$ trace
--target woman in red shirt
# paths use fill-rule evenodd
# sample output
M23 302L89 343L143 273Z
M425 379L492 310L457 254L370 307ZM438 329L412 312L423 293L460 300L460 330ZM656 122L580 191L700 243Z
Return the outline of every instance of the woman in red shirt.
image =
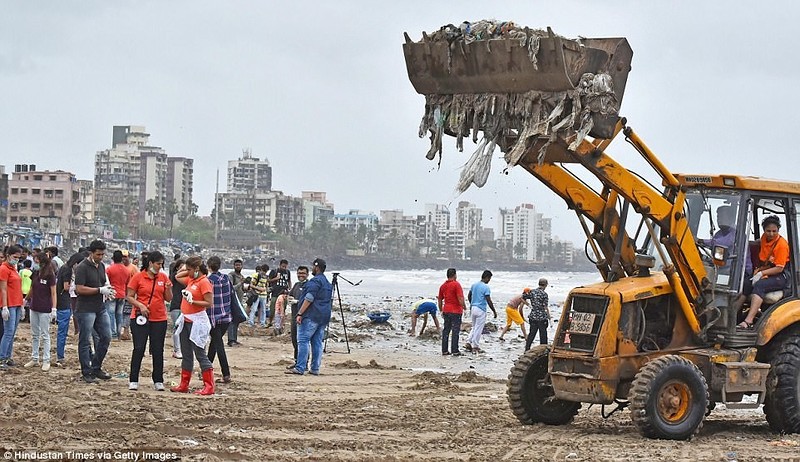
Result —
M170 301L172 297L171 284L167 275L161 271L164 263L164 255L157 251L152 251L143 259L142 270L132 277L127 286L127 299L132 307L130 327L133 339L133 348L130 367L129 381L129 390L138 390L139 374L147 343L149 339L153 364L152 375L155 390L164 392L163 365L163 354L167 323L166 302ZM138 316L143 316L142 320L147 320L142 324L138 323Z
M208 359L205 348L210 338L211 325L205 310L213 304L213 288L206 276L207 270L200 257L190 257L176 275L176 280L187 287L182 292L184 296L181 306L181 316L177 319L178 326L176 330L179 335L182 355L181 372L181 381L179 385L171 388L173 392L187 392L193 368L193 359L196 357L201 369L204 387L194 393L202 395L209 395L214 394L214 383L212 363Z
M5 252L6 261L0 265L0 311L3 323L3 333L0 342L0 370L15 365L11 359L13 351L13 343L18 321L22 315L23 296L20 276L17 271L17 265L22 253L22 248L17 245L11 245Z

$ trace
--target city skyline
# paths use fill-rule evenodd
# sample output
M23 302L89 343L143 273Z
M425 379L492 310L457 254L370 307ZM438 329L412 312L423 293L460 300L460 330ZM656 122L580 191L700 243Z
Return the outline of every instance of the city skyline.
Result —
M432 202L427 202L412 210L401 208L382 208L375 210L362 208L334 209L334 202L329 202L325 191L302 191L301 196L295 198L314 203L319 202L330 209L329 222L333 223L333 217L340 217L350 215L354 213L380 217L381 212L399 212L403 215L410 216L421 216L430 213L431 208L436 209L437 214L440 207L448 214L447 225L443 229L458 229L470 232L469 239L477 239L482 229L492 229L497 239L503 233L504 225L500 223L497 227L485 225L481 218L483 209L468 201L460 201L453 206L452 213L448 204L440 204ZM9 181L22 181L22 179L14 180L15 173L18 177L23 173L54 174L65 175L70 178L76 183L76 191L87 188L81 185L89 185L89 199L93 202L83 205L83 210L88 211L90 222L98 214L97 189L92 180L78 178L72 171L54 168L45 165L27 164L18 164L10 165L0 164L0 166L9 177ZM535 208L536 204L526 203L501 207L499 211L501 215L506 211L523 208ZM463 209L478 209L477 218L463 217L461 215ZM268 189L259 192L268 195L282 192ZM470 219L475 223L465 225L461 222ZM236 160L228 160L228 166L236 164ZM236 181L228 174L228 184ZM242 193L242 188L234 188L233 192ZM198 213L198 216L213 217L213 215ZM85 201L84 192L81 196L81 202ZM468 231L471 226L477 228L473 231ZM188 157L179 159L193 161ZM221 196L229 191L220 191ZM145 223L148 215L143 215ZM310 221L318 221L316 216ZM14 190L13 195L20 194ZM13 224L20 224L14 220ZM25 215L31 215L28 211ZM249 151L247 156L252 155ZM546 217L548 221L552 218Z

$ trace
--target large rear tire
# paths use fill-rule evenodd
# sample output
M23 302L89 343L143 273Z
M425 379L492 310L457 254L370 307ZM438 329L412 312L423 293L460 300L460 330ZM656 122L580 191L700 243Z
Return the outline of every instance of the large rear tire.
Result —
M541 345L531 349L518 358L511 370L508 380L508 398L512 412L522 424L544 423L550 425L563 425L569 423L577 413L581 404L554 398L552 387L547 381L549 346Z
M800 333L784 339L776 354L770 362L771 366L767 380L767 392L764 405L764 411L771 429L776 432L787 433L800 433Z
M636 375L630 393L630 405L633 422L643 436L650 438L685 440L691 439L701 429L707 409L709 400L707 384L700 370L691 361L676 355L666 355L647 363Z

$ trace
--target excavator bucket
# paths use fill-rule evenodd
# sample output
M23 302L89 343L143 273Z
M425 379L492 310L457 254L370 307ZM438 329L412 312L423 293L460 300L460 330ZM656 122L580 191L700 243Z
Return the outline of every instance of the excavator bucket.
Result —
M611 78L615 102L613 110L593 113L593 127L589 134L598 138L609 138L613 133L631 64L633 52L625 38L584 38L572 40L558 36L548 28L547 32L525 28L517 30L514 35L504 34L500 37L481 40L443 39L424 34L421 41L413 42L406 33L403 48L409 78L417 92L424 95L489 94L518 94L534 91L549 93L574 91L586 74L607 74Z

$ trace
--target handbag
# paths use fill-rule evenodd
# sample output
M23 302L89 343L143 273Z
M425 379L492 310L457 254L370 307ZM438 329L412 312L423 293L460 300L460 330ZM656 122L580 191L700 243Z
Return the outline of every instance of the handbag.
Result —
M258 294L252 291L250 291L247 297L246 301L248 306L250 306L255 303L258 299Z
M231 297L232 303L231 303L233 322L234 324L238 324L243 322L247 320L247 317L242 306L238 296L237 296L232 284L229 279L229 284L231 291Z
M136 317L136 324L142 326L146 325L149 321L148 317L143 315L139 314ZM159 275L154 275L152 288L150 296L147 304L149 308L151 302L153 297L156 284ZM134 309L138 312L138 308Z

